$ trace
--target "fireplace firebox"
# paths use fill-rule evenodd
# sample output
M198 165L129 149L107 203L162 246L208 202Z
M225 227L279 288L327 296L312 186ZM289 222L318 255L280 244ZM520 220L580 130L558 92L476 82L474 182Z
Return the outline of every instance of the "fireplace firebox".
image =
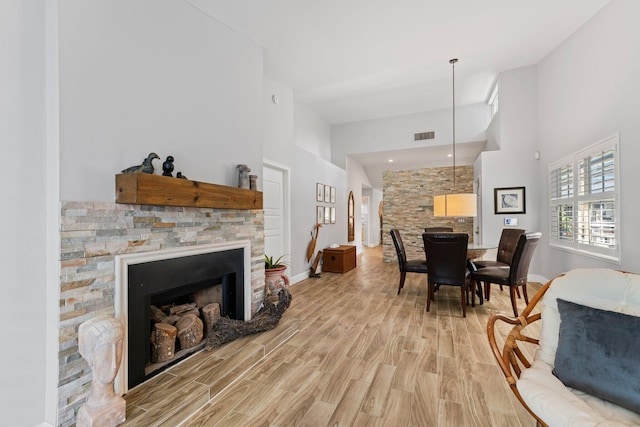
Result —
M158 372L157 370L146 376L145 369L150 359L150 346L149 342L151 322L150 317L150 307L156 297L166 301L184 296L219 283L222 287L222 296L221 315L235 319L244 320L243 269L243 254L241 249L197 255L144 263L129 266L128 281L128 310L129 316L128 327L129 353L128 372L128 387L131 388L147 379Z
M220 286L222 299L220 306L221 315L240 320L250 320L250 273L247 273L248 248L225 245L220 249L219 245L201 254L203 248L164 251L153 253L133 254L133 259L127 259L125 255L120 261L120 278L116 278L120 285L116 286L117 302L116 313L125 325L126 334L124 362L119 374L121 378L116 380L116 391L121 394L161 372L165 368L187 357L193 352L184 353L159 368L149 371L150 357L150 336L153 325L151 318L151 305L174 301L179 302L198 291L216 286Z

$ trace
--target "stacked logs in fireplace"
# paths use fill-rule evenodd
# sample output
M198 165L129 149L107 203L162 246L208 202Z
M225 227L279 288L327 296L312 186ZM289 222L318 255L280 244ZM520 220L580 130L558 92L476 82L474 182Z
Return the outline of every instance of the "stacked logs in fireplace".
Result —
M155 363L169 362L174 359L177 351L190 349L198 346L202 340L210 335L213 327L220 317L220 303L210 303L199 308L196 302L163 306L159 307L151 305L151 318L153 325L150 339L151 343L150 362Z

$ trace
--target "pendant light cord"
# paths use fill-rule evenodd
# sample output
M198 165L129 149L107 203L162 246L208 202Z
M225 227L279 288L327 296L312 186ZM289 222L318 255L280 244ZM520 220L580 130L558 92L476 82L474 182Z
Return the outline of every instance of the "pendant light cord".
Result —
M455 58L449 61L452 65L452 99L453 111L452 118L453 116L452 125L452 143L453 151L452 149L453 163L453 190L455 193L456 185L456 163L455 140L456 125L455 114L455 63L459 60Z

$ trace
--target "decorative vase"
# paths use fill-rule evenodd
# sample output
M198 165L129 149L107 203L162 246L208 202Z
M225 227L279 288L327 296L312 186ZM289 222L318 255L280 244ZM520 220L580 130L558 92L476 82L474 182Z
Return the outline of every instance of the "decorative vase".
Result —
M243 164L239 164L238 163L237 168L239 172L238 181L238 186L239 188L250 189L250 186L249 173L251 170L247 165Z
M277 302L278 298L278 294L280 290L289 286L289 280L285 272L288 266L282 266L270 269L265 269L265 286L267 295L272 302Z

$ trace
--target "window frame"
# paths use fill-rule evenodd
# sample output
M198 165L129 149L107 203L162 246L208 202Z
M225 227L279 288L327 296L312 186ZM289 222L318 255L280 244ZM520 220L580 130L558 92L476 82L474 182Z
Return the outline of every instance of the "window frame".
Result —
M616 133L591 145L549 164L548 171L548 196L549 246L557 248L582 255L589 256L619 264L621 263L621 239L620 181L621 171L619 147L619 134ZM613 218L612 223L603 223L602 229L614 227L613 247L605 247L590 240L586 242L580 240L580 231L585 225L585 221L581 219L581 215L598 213L597 211L581 210L581 205L595 202L613 203ZM613 150L613 173L613 190L607 191L591 192L591 186L587 192L581 191L584 186L584 177L581 173L581 162L607 150ZM570 165L571 169L571 181L553 179L567 175L554 173L561 170L567 171ZM559 209L567 209L571 211L571 216L564 221L558 219ZM595 222L590 215L586 225L589 231L593 231ZM607 177L603 172L603 180ZM606 240L606 233L602 238Z

